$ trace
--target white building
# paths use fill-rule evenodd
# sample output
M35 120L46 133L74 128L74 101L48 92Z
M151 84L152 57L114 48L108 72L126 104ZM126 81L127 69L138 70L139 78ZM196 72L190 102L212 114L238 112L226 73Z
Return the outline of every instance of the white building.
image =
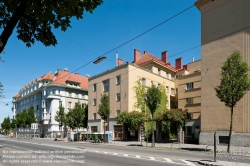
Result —
M39 128L42 138L46 135L50 135L54 131L59 131L59 127L58 123L54 119L60 103L65 109L66 114L69 109L73 108L78 101L83 104L84 103L88 104L88 77L82 76L77 73L73 74L66 69L63 71L59 68L54 75L51 72L47 73L41 77L37 78L26 85L20 89L19 93L13 97L13 109L12 107L13 114L13 118L18 112L22 112L25 108L27 110L31 106L33 106L35 115L39 124Z

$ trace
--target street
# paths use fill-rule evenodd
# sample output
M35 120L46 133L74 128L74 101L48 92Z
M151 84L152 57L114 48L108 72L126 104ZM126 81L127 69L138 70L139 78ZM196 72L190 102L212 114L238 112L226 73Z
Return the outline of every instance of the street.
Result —
M207 159L213 159L211 154L189 152L160 150L149 148L139 148L133 147L117 146L97 144L90 144L73 142L55 141L49 141L41 139L32 139L28 140L22 139L4 139L0 139L1 151L0 151L2 159L1 164L2 166L9 165L42 165L47 164L60 165L64 164L77 165L81 163L91 166L101 166L134 165L143 165L148 166L155 165L159 166L166 165L170 166L177 165L198 165L196 161L200 158ZM71 158L63 157L63 156L71 155ZM27 151L21 155L20 154L21 151ZM20 163L21 158L23 163ZM64 151L67 154L63 154Z

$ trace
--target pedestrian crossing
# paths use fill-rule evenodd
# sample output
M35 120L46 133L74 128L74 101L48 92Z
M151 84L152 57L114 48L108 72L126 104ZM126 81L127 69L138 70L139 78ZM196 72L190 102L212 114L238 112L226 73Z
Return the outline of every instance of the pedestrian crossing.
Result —
M118 153L110 152L93 151L94 153L98 153L110 155L123 157L130 158L134 158L138 159L154 161L158 162L162 162L174 164L180 165L191 166L196 166L195 164L190 161L182 159L174 159L158 157L146 156L137 155L129 154Z

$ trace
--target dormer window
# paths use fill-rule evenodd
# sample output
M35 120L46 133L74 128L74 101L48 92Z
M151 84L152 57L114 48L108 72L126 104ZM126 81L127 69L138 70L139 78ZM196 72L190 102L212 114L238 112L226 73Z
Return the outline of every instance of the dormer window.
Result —
M73 82L69 81L66 82L68 86L80 87L80 83Z

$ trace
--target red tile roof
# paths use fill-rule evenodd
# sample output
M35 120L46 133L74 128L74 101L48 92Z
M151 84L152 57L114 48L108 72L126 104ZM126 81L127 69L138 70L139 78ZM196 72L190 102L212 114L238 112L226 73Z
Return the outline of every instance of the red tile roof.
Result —
M56 77L49 72L47 73L46 74L42 76L40 80L52 80Z
M70 81L78 83L80 83L80 87L86 89L88 88L88 78L84 76L82 76L78 74L73 74L68 72L68 71L64 71L60 73L55 77L54 81L51 82L51 84L57 84L66 85L66 81Z
M168 62L168 63L165 62L159 59L155 56L150 54L151 53L146 52L144 55L140 56L138 60L135 62L134 63L140 66L145 64L149 62L155 62L160 64L174 71L177 71L177 69Z
M20 96L20 94L16 94L13 98L19 98Z
M84 89L88 89L88 77L82 76L78 74L73 74L67 71L63 71L57 74L58 75L53 75L49 72L44 75L40 78L36 78L33 82L35 82L35 80L39 81L46 80L50 80L53 81L49 84L54 84L67 85L66 81L70 81L72 82L79 83L80 87ZM20 91L22 91L26 88L27 88L30 83L29 83L25 85L26 86L20 88ZM20 95L18 94L13 97L16 98L20 97Z

